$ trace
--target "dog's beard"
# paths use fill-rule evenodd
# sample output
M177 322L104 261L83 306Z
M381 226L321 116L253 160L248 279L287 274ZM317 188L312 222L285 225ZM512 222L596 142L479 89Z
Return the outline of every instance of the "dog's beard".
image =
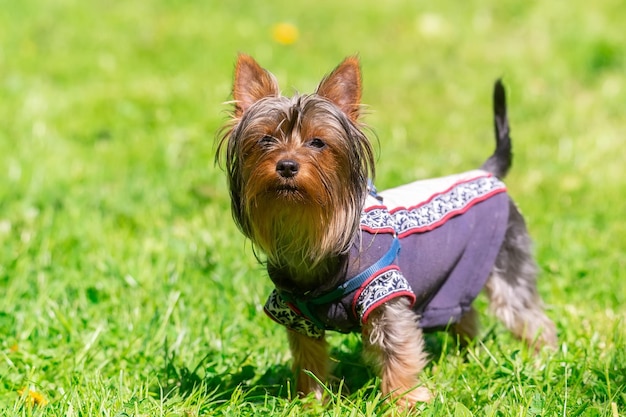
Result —
M324 262L347 252L356 234L363 198L359 191L341 183L340 178L327 178L320 167L312 168L298 174L297 178L289 181L277 180L275 175L266 180L262 175L253 176L254 180L249 182L244 199L251 229L251 240L266 254L269 263L277 267L287 268L295 279L304 280L316 277L324 266Z

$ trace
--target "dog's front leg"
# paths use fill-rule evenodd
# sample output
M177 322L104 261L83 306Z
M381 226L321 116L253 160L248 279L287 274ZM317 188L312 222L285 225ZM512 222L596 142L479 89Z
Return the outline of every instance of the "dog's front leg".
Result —
M324 337L317 339L289 330L288 333L289 344L293 359L292 371L296 379L296 387L298 394L304 396L313 393L317 399L321 400L324 392L323 388L316 380L305 373L304 371L308 371L317 377L320 381L325 382L327 377L329 361L327 344Z
M398 398L398 404L411 408L415 403L428 401L433 397L426 387L420 386L419 376L427 361L427 357L423 350L423 340L421 330L418 326L418 317L410 308L410 301L404 297L392 300L382 305L372 312L363 328L363 338L366 354L379 370L382 382L382 391L384 395L389 395L393 398Z

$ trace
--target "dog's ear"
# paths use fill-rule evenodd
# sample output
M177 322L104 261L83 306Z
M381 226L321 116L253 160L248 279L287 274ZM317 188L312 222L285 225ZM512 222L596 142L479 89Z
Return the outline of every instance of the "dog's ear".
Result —
M352 121L356 122L359 116L361 95L361 73L358 58L354 56L347 58L340 64L328 75L323 79L317 89L316 93L330 100L342 110Z
M280 96L278 84L275 78L271 73L264 69L251 57L241 53L238 58L235 71L233 91L233 96L235 100L235 110L234 114L236 118L240 118L247 108L257 101L265 97L272 96Z

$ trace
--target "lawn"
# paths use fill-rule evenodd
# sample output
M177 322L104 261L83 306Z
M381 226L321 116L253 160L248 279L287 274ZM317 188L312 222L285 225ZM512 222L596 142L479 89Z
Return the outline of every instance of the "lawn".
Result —
M539 288L559 332L559 350L534 356L489 315L481 312L482 338L462 351L444 333L428 335L431 362L423 375L436 398L418 408L424 416L626 416L626 156L626 61L623 24L626 19L626 3L616 0L554 2L478 1L274 1L44 1L2 2L0 15L0 416L302 416L374 416L399 414L378 392L379 379L361 362L358 336L331 335L335 367L327 406L291 397L290 359L283 329L264 316L262 306L272 285L231 219L224 173L214 165L215 134L226 120L236 53L246 51L277 76L285 93L312 91L321 77L348 55L359 54L364 75L365 120L377 135L377 185L382 188L421 178L476 168L492 150L491 85L500 76L508 87L515 158L507 183L527 218L541 271ZM281 21L292 24L298 32L273 32ZM476 301L485 313L485 298Z

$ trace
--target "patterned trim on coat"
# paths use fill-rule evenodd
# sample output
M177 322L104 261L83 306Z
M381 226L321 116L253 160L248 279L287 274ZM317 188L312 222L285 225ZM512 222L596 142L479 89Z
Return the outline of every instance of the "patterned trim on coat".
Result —
M303 316L296 310L282 299L275 289L274 289L268 298L264 307L265 313L273 320L289 329L312 338L319 339L324 336L324 330L315 325L312 321Z
M379 271L365 282L357 291L353 300L353 307L355 316L359 317L362 324L366 323L369 315L375 308L392 299L402 296L408 297L411 301L411 306L415 301L416 297L408 282L399 270L397 266L393 265Z
M375 234L378 233L384 233L395 234L394 224L394 220L387 207L383 205L375 205L367 208L361 213L360 224L361 229Z
M494 176L489 175L476 178L456 184L444 192L435 194L428 200L415 206L407 208L401 207L395 208L390 212L386 206L373 206L364 211L361 216L361 228L374 233L389 233L393 228L400 238L413 233L422 233L436 228L452 217L463 213L475 204L506 190L504 183Z

